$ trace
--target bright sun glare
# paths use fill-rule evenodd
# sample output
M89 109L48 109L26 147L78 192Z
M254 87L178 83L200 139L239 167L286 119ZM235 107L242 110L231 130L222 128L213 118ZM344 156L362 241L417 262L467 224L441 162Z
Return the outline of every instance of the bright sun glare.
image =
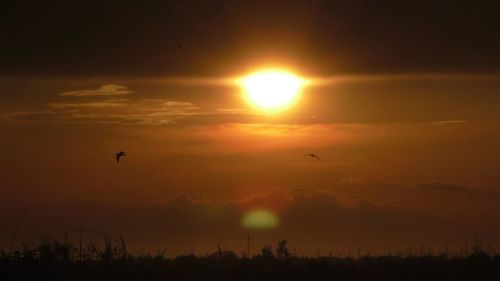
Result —
M253 105L262 110L273 112L281 110L293 104L298 99L301 88L304 83L303 79L292 73L282 70L264 70L253 73L242 79L242 84L247 98Z

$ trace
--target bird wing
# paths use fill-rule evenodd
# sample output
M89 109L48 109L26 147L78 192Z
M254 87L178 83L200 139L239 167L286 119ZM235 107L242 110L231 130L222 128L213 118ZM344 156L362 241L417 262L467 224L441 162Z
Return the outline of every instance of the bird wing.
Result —
M313 158L317 158L318 160L322 160L315 154L306 154L304 155L309 156Z
M120 153L117 153L115 157L116 158L116 162L119 162L120 158Z

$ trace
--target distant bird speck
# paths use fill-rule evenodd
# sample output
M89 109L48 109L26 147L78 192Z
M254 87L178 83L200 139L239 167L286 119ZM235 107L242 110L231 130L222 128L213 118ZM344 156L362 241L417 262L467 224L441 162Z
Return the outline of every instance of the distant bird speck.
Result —
M121 158L126 156L126 152L122 151L121 151L117 153L116 154L116 160L117 164L119 162Z
M177 47L181 50L189 54L191 54L191 52L184 47L178 40L177 42Z
M315 158L321 161L321 159L315 154L305 154L305 155L310 157Z

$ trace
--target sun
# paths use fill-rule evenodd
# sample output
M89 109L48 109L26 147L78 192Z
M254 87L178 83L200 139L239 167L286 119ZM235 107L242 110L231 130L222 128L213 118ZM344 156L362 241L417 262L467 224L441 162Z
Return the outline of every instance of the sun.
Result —
M243 78L241 81L247 100L253 105L262 110L269 112L275 112L280 111L294 104L299 97L300 91L305 81L293 73L284 70L274 69L272 70L262 70L251 74Z

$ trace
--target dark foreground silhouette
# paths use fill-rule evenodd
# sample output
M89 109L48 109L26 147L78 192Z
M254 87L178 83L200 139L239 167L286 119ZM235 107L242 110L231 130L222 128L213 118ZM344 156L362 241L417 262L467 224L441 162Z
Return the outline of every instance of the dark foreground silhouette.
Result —
M0 280L69 280L73 281L82 280L185 280L244 280L260 281L267 280L439 280L500 280L500 255L489 254L477 249L469 255L461 257L453 257L445 253L435 256L431 255L417 256L394 256L390 255L374 257L367 256L354 258L325 257L306 258L292 256L286 248L286 241L281 241L275 252L269 247L264 247L261 253L251 258L240 257L229 251L219 251L209 255L200 257L191 255L177 257L173 259L165 258L161 252L155 255L129 255L124 240L120 245L114 247L109 239L101 251L94 245L85 246L46 240L37 247L9 254L0 251Z

